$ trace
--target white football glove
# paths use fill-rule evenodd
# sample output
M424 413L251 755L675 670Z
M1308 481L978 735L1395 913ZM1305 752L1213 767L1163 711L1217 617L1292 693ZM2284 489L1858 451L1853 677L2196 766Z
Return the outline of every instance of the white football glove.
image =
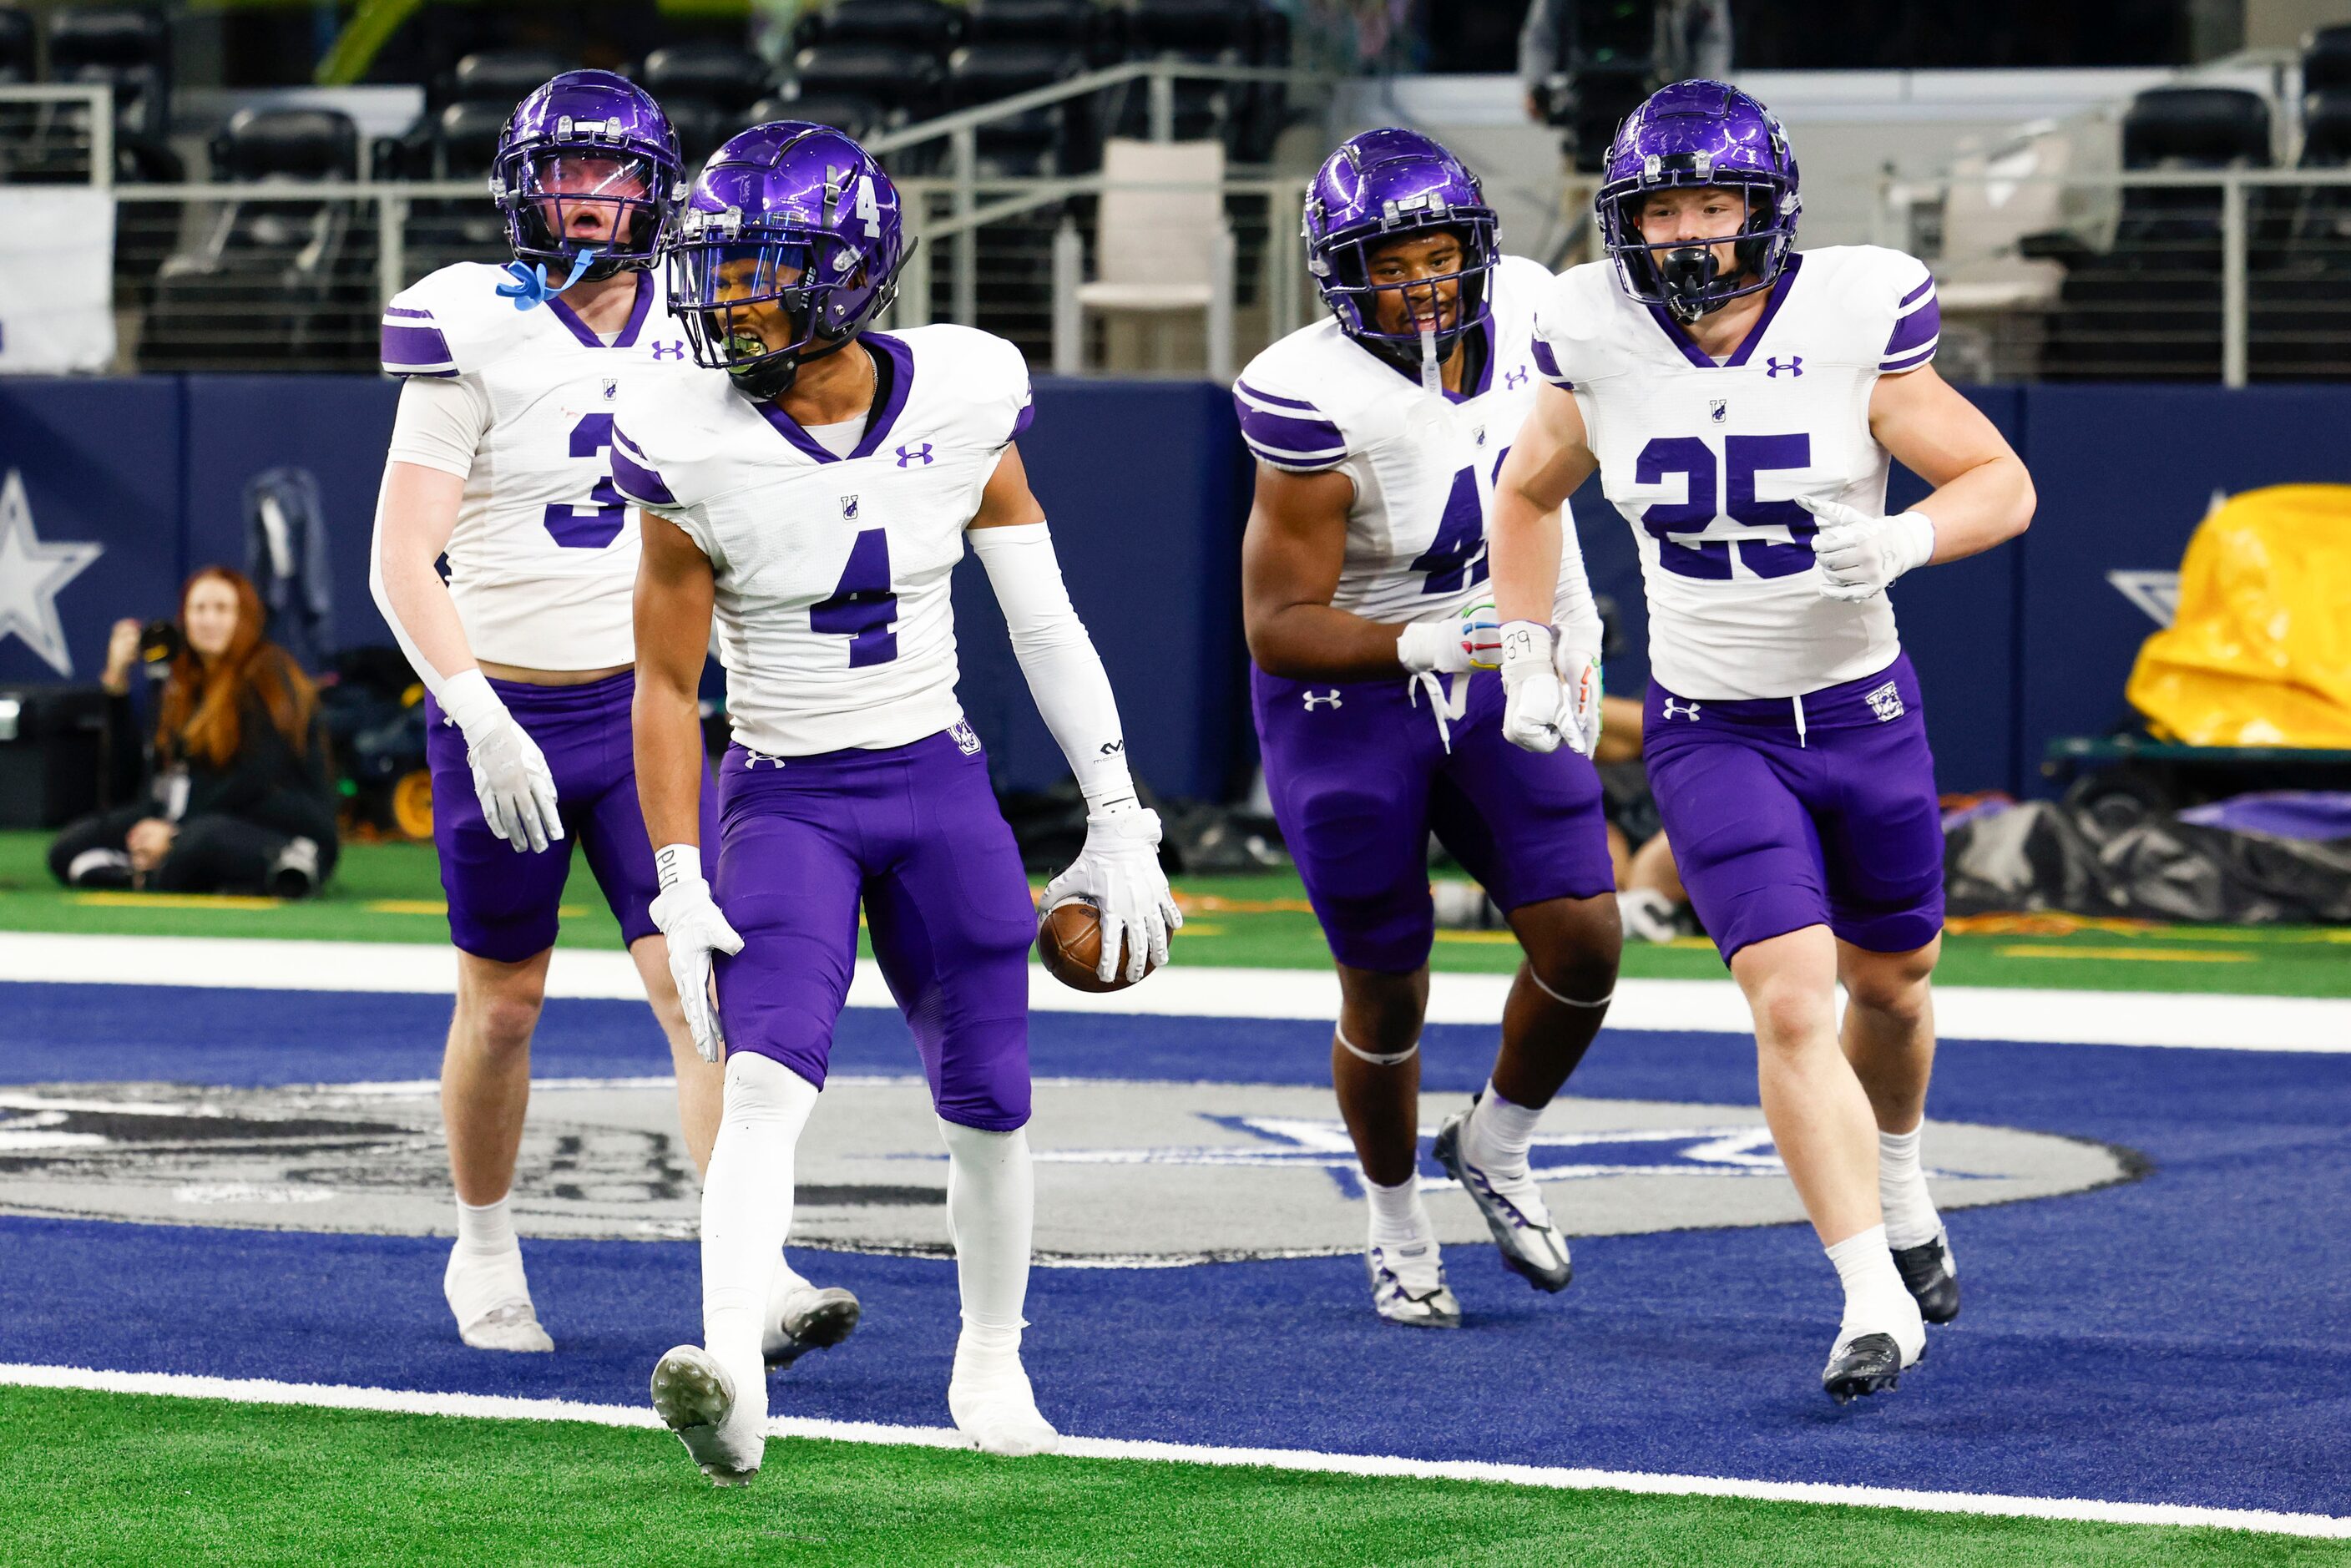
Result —
M1041 908L1045 913L1075 898L1091 902L1098 910L1102 944L1096 977L1106 983L1114 977L1123 940L1128 944L1127 980L1142 978L1147 958L1154 967L1168 962L1168 935L1182 925L1183 920L1157 857L1162 828L1156 812L1138 805L1089 814L1087 839L1075 862L1046 885Z
M745 941L724 917L700 869L699 849L691 845L670 845L656 852L663 886L648 911L665 938L669 968L687 1026L700 1057L714 1064L723 1059L725 1047L712 993L712 953L737 954Z
M1563 634L1558 639L1553 664L1563 691L1560 729L1570 748L1587 758L1594 756L1602 730L1603 669L1599 649L1584 645Z
M1913 510L1891 517L1873 517L1838 502L1798 497L1798 503L1822 521L1812 545L1819 569L1818 590L1822 596L1845 602L1860 602L1881 592L1905 571L1928 563L1936 547L1932 520Z
M466 741L468 760L485 820L491 831L519 852L539 852L564 837L554 781L540 748L501 701L478 669L466 671L445 681L438 700L448 718L458 726Z
M1406 623L1397 640L1397 661L1410 673L1435 672L1458 674L1498 668L1500 652L1500 629L1494 604L1488 602L1464 608L1457 616Z
M1572 725L1563 729L1564 691L1554 662L1552 632L1548 626L1527 621L1513 621L1502 626L1501 675L1505 690L1503 732L1507 740L1534 753L1547 754L1556 749L1573 729L1574 746L1582 741L1582 730Z

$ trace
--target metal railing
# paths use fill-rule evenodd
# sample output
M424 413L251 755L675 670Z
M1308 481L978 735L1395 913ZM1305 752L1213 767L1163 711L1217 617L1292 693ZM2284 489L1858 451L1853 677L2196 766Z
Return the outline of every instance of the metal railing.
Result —
M102 84L0 86L0 183L79 183L104 189L113 186L115 168L115 126L112 87Z
M1969 333L1992 344L1976 380L2216 379L2233 388L2257 379L2351 379L2351 169L2241 169L1952 175L1931 201L1900 201L1889 186L1888 239L1928 258L1940 282L1947 368L1969 352Z

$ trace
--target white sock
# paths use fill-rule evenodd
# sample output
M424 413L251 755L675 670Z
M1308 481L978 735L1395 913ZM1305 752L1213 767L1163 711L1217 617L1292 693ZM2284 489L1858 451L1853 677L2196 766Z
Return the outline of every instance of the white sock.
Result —
M727 1057L722 1119L704 1184L701 1247L705 1346L734 1382L737 1402L735 1420L766 1423L767 1381L762 1353L763 1318L792 1213L796 1142L819 1094L817 1089L780 1062L750 1051L735 1051Z
M1879 1133L1879 1187L1887 1243L1896 1250L1919 1246L1934 1239L1941 1227L1923 1175L1920 1154L1922 1125L1906 1134Z
M518 1251L518 1242L506 1197L488 1204L474 1207L457 1198L457 1249L468 1255L487 1258Z
M791 1292L812 1288L810 1281L793 1268L786 1255L779 1253L776 1262L770 1288L771 1299L779 1302Z
M1521 1106L1500 1095L1489 1080L1465 1128L1465 1153L1470 1165L1490 1176L1509 1179L1525 1175L1533 1134L1543 1110Z
M1824 1248L1844 1285L1844 1305L1841 1332L1847 1334L1868 1333L1896 1333L1899 1339L1909 1339L1907 1324L1922 1324L1916 1332L1923 1337L1923 1326L1916 1305L1895 1266L1887 1245L1885 1227L1881 1224Z
M956 1251L962 1310L967 1336L973 1329L1010 1333L1010 1346L1017 1348L1029 1267L1034 1203L1033 1165L1025 1129L991 1133L939 1120L939 1127L950 1155L947 1197L950 1237Z
M1412 1241L1426 1235L1432 1228L1415 1177L1393 1186L1384 1186L1364 1176L1364 1185L1370 1206L1370 1237L1374 1245L1390 1245Z

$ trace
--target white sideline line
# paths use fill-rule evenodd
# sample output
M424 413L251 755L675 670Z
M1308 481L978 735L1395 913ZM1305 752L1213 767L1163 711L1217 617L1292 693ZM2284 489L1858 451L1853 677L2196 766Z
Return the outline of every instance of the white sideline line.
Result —
M2351 1519L2252 1510L1986 1494L1507 1464L1071 1437L1062 1440L1063 1457L1157 1461L1353 1475L1457 1480L1573 1490L1612 1490L1664 1496L1700 1496L2054 1521L2233 1530L2324 1539L2351 1539ZM579 1422L615 1427L660 1428L651 1409L548 1399L0 1363L0 1385L213 1399L238 1403L462 1417ZM780 1417L768 1423L771 1436L891 1446L962 1448L970 1445L951 1429Z
M1935 989L1938 1032L1947 1039L2351 1054L2351 1000L2231 994L2113 992L1949 986ZM189 937L0 933L0 981L98 983L447 995L455 991L454 951L430 945ZM1030 968L1030 1006L1040 1012L1323 1020L1336 1016L1339 996L1335 976L1325 971L1177 966L1129 990L1100 996L1077 992ZM1618 982L1607 1023L1616 1029L1749 1034L1751 1027L1743 999L1731 980L1627 979ZM637 1000L643 994L632 962L625 953L559 947L549 968L550 997ZM1439 1023L1496 1024L1512 979L1505 975L1441 973L1432 976L1428 1019ZM847 1000L851 1007L891 1008L895 1005L875 965L859 961Z

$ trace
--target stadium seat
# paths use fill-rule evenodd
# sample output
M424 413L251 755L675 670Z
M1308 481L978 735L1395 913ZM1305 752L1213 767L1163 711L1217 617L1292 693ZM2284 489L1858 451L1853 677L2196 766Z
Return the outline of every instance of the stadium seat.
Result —
M648 55L634 78L667 108L675 99L691 99L709 102L728 117L738 117L770 90L772 74L767 63L751 51L723 44L704 42L679 45L659 49Z
M1256 0L1129 0L1123 13L1126 57L1131 60L1175 60L1205 65L1244 66L1257 64L1269 35ZM1178 80L1174 90L1174 138L1182 141L1214 138L1227 142L1228 152L1239 157L1252 120L1257 96L1251 85L1211 80ZM1148 134L1149 94L1139 85L1123 94L1115 120L1119 135Z
M929 55L893 45L876 43L828 43L801 50L795 64L798 96L815 98L845 96L865 99L881 104L897 119L921 119L936 112L943 73L941 62Z
M2287 204L2284 236L2274 259L2255 271L2249 287L2249 357L2251 373L2266 380L2351 376L2351 186L2313 185L2276 192ZM2304 141L2298 166L2305 170L2336 172L2351 169L2351 85L2313 90L2304 99L2302 116Z
M0 5L0 85L23 85L34 81L37 66L36 35L32 16L22 8Z
M451 198L419 198L410 201L403 230L408 276L415 277L460 259L503 263L508 255L503 214L479 194ZM487 177L511 110L491 101L451 102L427 120L422 135L412 141L404 174L419 181L475 181Z
M371 361L375 319L371 248L373 213L358 203L311 198L270 200L258 190L254 197L222 204L201 240L163 263L140 352L146 368L348 369ZM355 122L339 111L319 109L241 110L210 143L214 180L265 188L269 183L349 181L359 175L360 142Z
M942 58L961 40L962 18L956 10L936 0L837 0L836 4L803 16L795 30L795 42L801 47L837 44L872 44L891 46Z
M970 45L1019 44L1050 45L1081 54L1091 66L1108 64L1117 42L1110 24L1115 14L1087 0L970 0L965 23L965 41Z
M62 8L50 19L48 34L48 78L58 83L105 83L114 88L117 128L121 133L162 140L170 131L171 49L168 28L162 12L137 7Z
M985 172L998 176L1020 176L1069 172L1092 166L1086 128L1090 122L1084 99L1071 99L991 122L978 130L976 147ZM1039 43L997 43L965 47L950 57L946 84L949 108L974 107L1066 80L1084 70L1084 57L1060 45Z
M797 97L772 95L758 101L746 114L742 123L747 126L781 120L802 120L838 129L855 140L863 141L883 127L888 112L873 99L847 95L810 95Z
M2117 376L2134 379L2217 378L2221 360L2222 189L2211 186L2126 188L2111 248L2105 252L2024 247L2027 254L2057 255L2068 265L2061 309L2051 323L2043 371L2053 379ZM2184 171L2266 167L2272 162L2270 106L2260 94L2227 88L2171 87L2148 89L2134 99L2122 122L2121 152L2126 170ZM2266 225L2271 204L2252 202L2247 218L2257 226Z
M2351 23L2317 29L2304 38L2302 62L2303 89L2307 94L2351 87Z
M1224 211L1225 150L1218 141L1161 142L1113 139L1106 145L1095 245L1096 277L1083 282L1075 227L1065 228L1056 249L1055 366L1061 373L1074 373L1084 367L1087 318L1096 314L1124 319L1152 342L1143 369L1164 370L1158 341L1166 318L1198 312L1204 322L1206 374L1216 382L1231 380L1232 314L1235 292L1233 238Z
M528 94L553 76L576 67L576 62L549 49L499 49L475 52L460 58L450 76L449 88L442 101L485 101L501 104L510 111Z

